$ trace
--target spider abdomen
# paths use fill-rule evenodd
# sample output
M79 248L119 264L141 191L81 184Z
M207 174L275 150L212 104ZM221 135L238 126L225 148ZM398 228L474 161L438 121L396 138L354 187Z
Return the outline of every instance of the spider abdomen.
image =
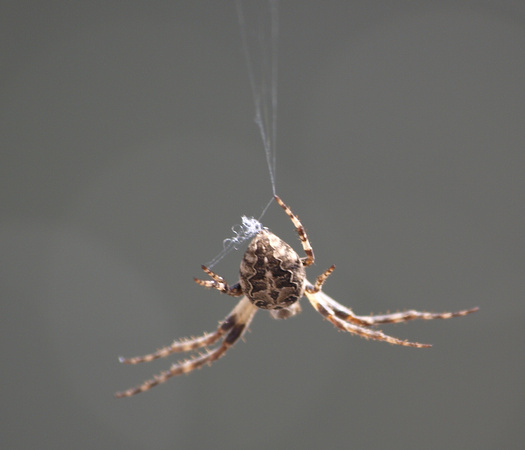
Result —
M293 248L268 230L262 230L254 237L244 255L240 267L240 284L243 292L255 306L262 309L277 310L288 308L303 296L305 285L305 270L300 258Z

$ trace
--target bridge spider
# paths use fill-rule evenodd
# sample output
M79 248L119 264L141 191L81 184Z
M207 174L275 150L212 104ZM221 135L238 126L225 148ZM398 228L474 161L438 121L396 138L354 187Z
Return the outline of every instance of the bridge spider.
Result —
M434 313L411 310L386 315L359 316L330 297L321 290L326 278L334 271L334 264L321 274L313 285L306 279L305 268L314 262L314 254L305 230L300 221L278 196L274 196L277 202L282 207L293 223L301 241L306 257L301 258L290 246L267 229L263 229L253 238L244 255L240 267L240 280L235 285L229 286L224 279L203 265L204 272L210 276L210 280L194 280L199 284L232 296L243 296L240 301L214 332L205 334L196 338L182 338L148 355L129 358L120 358L120 362L128 364L147 362L178 352L185 352L205 348L203 353L173 364L169 369L138 386L115 394L117 398L128 397L147 390L166 381L172 376L188 373L220 358L244 333L258 309L266 309L276 319L290 317L300 312L299 300L304 294L319 313L339 329L367 338L404 346L423 348L431 345L397 339L370 327L379 324L403 322L415 319L432 320L463 316L477 311L478 307L456 312ZM222 342L213 349L207 348L218 341Z

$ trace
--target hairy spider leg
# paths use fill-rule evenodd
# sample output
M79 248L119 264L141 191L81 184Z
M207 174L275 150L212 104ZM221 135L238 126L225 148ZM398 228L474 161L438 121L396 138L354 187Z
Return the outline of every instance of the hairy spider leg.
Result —
M332 307L331 309L337 318L362 326L368 326L368 323L359 319L349 308L347 308L342 305L337 304L337 307ZM305 291L310 294L315 294L321 291L322 286L328 277L335 269L335 265L333 265L323 273L317 277L316 283L312 286L311 284L307 283ZM339 313L344 310L344 318L340 317Z
M291 210L280 198L279 196L275 195L274 197L277 202L284 210L291 220L295 227L301 241L304 251L307 256L301 259L303 266L309 266L314 263L315 259L313 250L308 238L306 231L299 219Z
M363 326L373 326L379 324L399 323L417 319L425 320L446 319L464 316L475 312L480 309L476 307L470 309L453 312L434 313L428 312L422 312L414 310L409 310L395 313L380 315L361 316L354 314L352 310L342 305L323 292L322 295L329 304L332 311L337 318L346 322L351 322ZM335 265L333 265L317 278L316 282L313 286L308 284L306 288L307 292L314 294L320 291L325 281L335 268Z
M334 311L337 317L343 320L349 320L356 319L369 326L373 326L379 324L400 323L418 319L424 320L445 319L464 316L475 312L479 310L478 306L470 309L453 312L434 313L414 310L408 310L389 314L379 315L362 316L354 315L350 318L347 311L345 311L346 308L338 310L334 309Z
M181 346L176 351L183 351L196 349L217 341L220 337L224 335L223 339L220 345L214 349L205 351L197 356L175 363L166 371L164 371L138 386L116 393L115 397L119 398L132 396L139 393L144 392L156 386L165 382L170 378L177 375L186 374L206 364L210 364L224 355L229 348L242 336L251 322L257 310L257 309L245 295L228 316L220 325L217 331L207 336L213 336L211 342L206 340L206 335L198 338L180 342ZM137 362L148 361L156 358L148 359L149 355L145 357L132 358L121 361L133 364ZM165 348L173 349L173 345Z
M322 290L314 293L307 290L306 289L305 294L312 305L320 314L340 330L346 331L360 336L364 338L388 342L397 345L421 348L431 347L431 345L402 340L386 335L380 331L371 329L364 326L353 323L349 321L345 321L337 317L331 306L331 302L326 300L331 300Z
M316 292L320 291L323 285L326 280L331 274L335 269L335 265L331 265L327 270L317 277L316 282L313 286L311 285L307 285L306 290L307 290L312 293L316 293Z
M204 272L210 276L213 280L202 280L195 278L194 279L195 282L200 285L209 288L216 289L221 292L233 296L239 296L243 295L241 287L239 283L234 284L233 286L229 286L223 278L205 266L203 264L201 267Z
M373 330L368 327L382 323L394 323L403 322L415 319L431 320L434 319L445 319L463 316L477 311L480 308L474 308L451 313L432 313L413 311L407 311L398 313L374 316L357 316L350 309L345 307L337 302L321 290L314 292L312 288L307 288L305 294L314 308L335 326L340 329L348 332L353 333L365 338L389 342L391 344L421 348L431 347L431 344L424 344L402 340L389 336L377 330Z

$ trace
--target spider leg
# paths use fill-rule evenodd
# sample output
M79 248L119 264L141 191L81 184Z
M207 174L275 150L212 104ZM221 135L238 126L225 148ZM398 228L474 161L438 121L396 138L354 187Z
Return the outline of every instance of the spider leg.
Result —
M335 326L341 330L356 334L364 338L382 341L397 345L421 348L431 347L431 345L401 340L387 335L377 330L373 330L365 326L345 321L337 317L331 306L331 302L327 301L327 299L332 300L321 291L314 293L310 292L307 290L305 294L312 305L318 312Z
M307 266L312 265L315 259L313 250L304 227L297 216L293 213L289 207L276 195L274 197L278 204L282 207L293 223L295 227L300 239L302 243L303 249L307 256L302 259L303 266Z
M213 280L201 280L194 277L194 281L198 284L205 287L210 288L216 289L223 293L233 296L242 296L242 291L239 282L232 286L230 286L225 282L224 278L218 275L203 265L202 268L204 272L210 276Z
M326 297L325 303L330 303L330 309L335 316L343 321L353 323L360 326L370 326L369 321L365 320L359 316L355 315L350 309L340 304L324 293L321 289L325 281L335 268L334 264L317 278L316 283L312 286L307 280L305 292L306 295L311 294L318 294L318 297Z
M390 314L365 316L354 316L370 325L383 324L404 322L417 319L427 320L440 319L446 319L464 316L475 312L479 310L478 306L470 309L453 312L436 313L424 312L413 310L409 310ZM341 317L341 319L346 320L345 318Z
M309 285L305 289L312 293L316 293L320 291L325 281L328 277L334 270L335 269L335 265L330 266L327 270L317 277L316 283L313 286Z
M177 375L188 373L206 364L210 364L221 357L243 334L253 318L257 309L247 297L243 297L225 320L221 324L217 332L220 336L215 339L216 342L223 334L224 337L220 345L212 350L208 350L203 353L185 360L174 363L168 370L163 372L144 382L140 385L115 394L116 398L128 397L148 390L155 386L164 383L170 378ZM220 332L222 327L226 328ZM191 349L199 347L192 347Z
M398 323L418 319L424 320L445 319L464 316L480 310L477 307L462 311L438 313L422 312L414 310L409 310L396 313L381 315L375 315L365 316L357 315L350 309L339 303L320 290L327 277L333 272L334 265L317 278L315 285L307 284L306 291L312 293L318 293L325 301L325 303L329 303L334 314L339 319L348 322L363 326L372 326L380 324Z
M119 357L119 362L126 364L136 364L144 362L150 362L156 359L166 357L174 353L181 352L186 352L208 346L216 342L235 325L235 317L231 314L222 322L214 333L205 333L201 336L193 338L184 338L176 340L171 344L157 350L153 353L129 358Z

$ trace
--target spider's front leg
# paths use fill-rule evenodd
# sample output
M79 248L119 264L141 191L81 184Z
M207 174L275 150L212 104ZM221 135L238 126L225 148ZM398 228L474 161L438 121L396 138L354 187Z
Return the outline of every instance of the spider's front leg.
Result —
M326 309L319 305L318 299L327 295L321 292L321 288L326 280L335 269L335 265L333 265L316 278L317 279L314 285L307 283L305 294L309 299L312 298L311 302L315 309L323 315ZM352 323L361 326L369 326L369 323L353 313L350 309L333 301L330 306L331 306L330 310L335 317L344 321Z
M357 315L350 309L337 302L326 294L320 290L327 278L333 271L336 266L332 266L318 277L314 285L307 283L305 294L308 298L315 309L337 327L342 330L361 335L362 337L385 341L398 345L418 347L430 347L430 345L400 340L384 334L378 331L368 329L368 327L374 326L380 324L399 323L417 319L425 320L446 319L464 316L472 313L478 311L477 307L466 310L462 310L455 312L434 313L409 310L390 314L363 316Z
M220 358L245 332L257 310L257 309L245 295L228 316L221 323L216 331L197 338L183 339L176 341L170 346L163 348L152 354L133 358L120 358L120 362L131 364L150 361L177 352L189 351L202 348L221 340L220 344L212 349L206 349L203 353L175 363L168 369L137 386L114 394L118 398L129 397L148 390L167 381L170 377L188 373Z
M380 324L399 323L417 319L425 320L446 319L464 316L475 312L479 310L478 306L470 309L453 312L433 313L429 312L412 310L403 311L395 313L381 315L359 316L353 316L370 326Z
M201 267L204 272L210 276L213 280L201 280L194 277L194 281L198 284L205 287L210 288L216 289L223 293L233 296L241 296L243 292L239 283L234 284L233 286L229 286L225 281L224 278L215 273L205 266L203 264Z
M366 339L370 339L382 341L397 345L422 348L431 347L431 344L425 344L398 339L385 334L378 330L370 329L369 324L363 322L349 309L344 307L320 290L316 292L306 289L305 294L315 310L336 327L343 331L358 335Z
M322 293L317 297L325 300L323 301L330 306L330 309L337 318L343 321L352 323L363 326L372 326L380 324L399 323L417 319L425 320L446 319L468 315L479 310L477 306L470 309L453 312L435 313L410 310L395 313L380 315L361 316L355 314L348 308L342 305L324 293ZM333 264L331 267L318 277L315 285L306 287L307 293L315 294L319 292L326 279L333 271L335 267Z

